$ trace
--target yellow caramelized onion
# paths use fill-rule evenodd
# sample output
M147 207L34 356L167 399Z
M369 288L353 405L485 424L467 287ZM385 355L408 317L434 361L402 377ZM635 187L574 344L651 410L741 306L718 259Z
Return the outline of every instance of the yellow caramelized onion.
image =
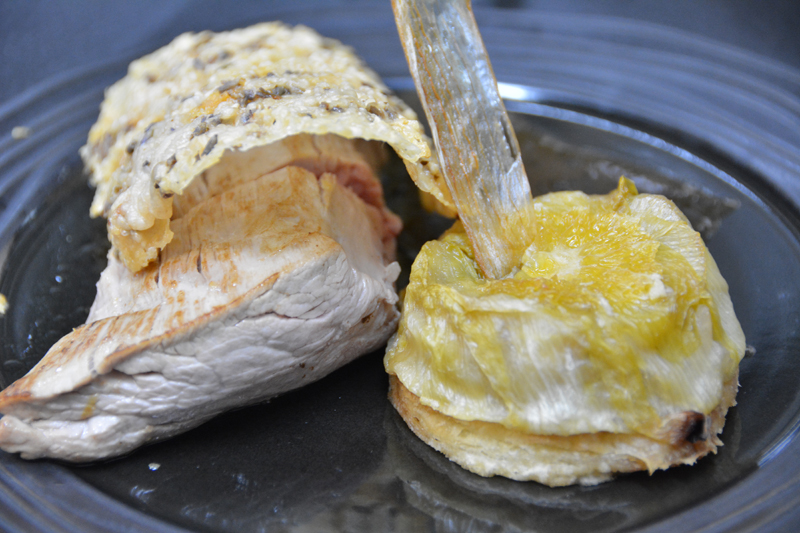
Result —
M554 193L535 199L535 238L510 276L497 280L486 279L478 267L462 224L457 223L438 240L427 243L415 261L405 293L401 323L388 348L384 366L427 406L459 420L492 422L527 433L564 436L601 432L638 434L662 439L666 422L679 413L691 411L708 415L720 404L724 384L734 378L746 344L733 310L726 284L701 239L673 203L660 196L636 194L634 183L622 178L618 188L607 195L591 196L578 192Z

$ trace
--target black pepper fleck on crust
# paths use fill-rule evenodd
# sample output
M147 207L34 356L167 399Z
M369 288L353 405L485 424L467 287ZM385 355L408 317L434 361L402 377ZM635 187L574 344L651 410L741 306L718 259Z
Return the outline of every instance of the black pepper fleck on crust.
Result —
M266 91L267 96L269 96L274 99L279 99L283 96L289 95L293 94L293 91L286 87L282 86L277 86Z
M340 113L344 112L344 109L338 106L332 106L327 102L322 102L319 107L327 111L331 112Z
M220 93L223 93L238 86L242 82L236 78L235 80L230 80L223 82L219 87L215 90Z
M373 115L374 115L380 118L384 118L384 111L374 104L370 104L367 108L367 111Z
M201 121L201 123L196 127L192 133L192 138L196 137L205 133L209 130L209 125L206 121Z
M192 133L191 138L199 136L208 132L211 127L218 125L222 122L221 118L215 114L211 114L202 116L198 125Z
M245 89L242 93L238 100L239 105L242 107L246 106L249 102L254 100L256 97L256 92L251 89Z
M144 144L152 137L153 133L154 126L161 121L157 121L152 123L145 129L143 137L141 141L140 140L140 145Z
M217 135L214 135L208 142L205 147L201 155L204 156L208 155L213 149L217 143L218 137Z

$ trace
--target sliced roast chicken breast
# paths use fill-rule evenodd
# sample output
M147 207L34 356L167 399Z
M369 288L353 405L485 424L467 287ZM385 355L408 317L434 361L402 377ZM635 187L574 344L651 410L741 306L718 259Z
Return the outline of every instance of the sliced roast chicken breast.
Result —
M440 179L430 146L412 112L345 48L306 29L264 24L231 33L183 35L169 46L132 64L127 77L108 90L101 115L82 154L97 186L94 213L107 215L111 249L87 323L61 339L28 374L0 393L0 448L27 458L48 457L79 461L107 458L194 427L225 410L263 400L310 383L355 358L381 346L394 331L399 317L394 282L400 270L393 258L400 220L386 208L376 173L387 143L403 158L413 178L435 185Z
M6 415L0 420L0 443L7 451L20 452L26 457L52 456L70 460L87 460L123 453L145 442L169 436L199 424L225 409L271 397L314 381L357 356L379 347L395 328L398 315L393 283L399 271L397 264L384 262L381 227L368 206L330 173L318 177L300 167L286 167L202 201L173 223L174 238L161 252L158 260L134 275L112 255L98 285L98 296L87 323L62 339L35 370L3 392L0 406Z

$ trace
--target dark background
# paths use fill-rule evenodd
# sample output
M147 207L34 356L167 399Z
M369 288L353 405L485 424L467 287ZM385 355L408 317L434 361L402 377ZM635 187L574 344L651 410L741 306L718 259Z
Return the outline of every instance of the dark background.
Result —
M95 64L109 58L139 52L143 42L165 44L178 33L206 29L219 30L256 22L261 15L293 4L288 0L236 2L238 11L251 12L253 19L240 20L228 15L225 2L177 0L111 1L99 0L60 1L29 0L24 2L0 1L0 105L32 86L57 74L77 67ZM509 16L513 16L511 8L550 12L579 13L627 18L672 27L746 50L800 69L800 2L793 0L508 0L485 1L473 0L475 7L496 6L509 9ZM340 4L343 10L352 9L354 18L358 16L359 2L338 0L324 3ZM389 7L389 0L376 0L374 4ZM398 49L400 45L394 32L386 37L395 41ZM245 10L241 4L249 4Z
M385 37L374 49L357 49L381 75L401 76L407 73L396 32L389 17L389 0L361 1L322 1L306 0L213 2L180 0L110 1L91 0L27 1L0 0L0 178L24 173L19 169L32 161L31 177L49 178L47 165L39 165L40 158L55 165L52 173L62 166L61 155L49 151L62 138L65 128L86 129L93 120L100 98L99 90L92 94L87 87L99 88L122 76L126 62L169 42L180 33L187 31L232 29L264 20L281 19L294 23L308 20L306 9L335 5L351 22L345 25L336 20L326 21L326 34L346 40L359 16L366 21L383 20L379 27L357 27L355 31ZM729 127L763 126L764 134L756 138L757 130L749 130L753 146L770 148L758 158L734 137L720 135L715 148L731 157L755 173L779 181L784 160L797 161L775 150L786 145L795 155L800 144L797 127L800 66L800 1L754 0L590 0L472 1L485 15L493 7L523 28L533 17L523 20L520 10L574 14L628 21L639 21L645 34L659 26L686 32L685 48L700 48L703 43L720 43L727 53L709 54L707 49L695 62L690 52L674 45L670 51L678 62L684 59L703 68L716 66L710 59L721 58L726 61L714 79L719 82L699 100L711 110L696 106L691 110L703 118L718 111L723 117L732 117ZM623 56L593 73L599 81L613 67L627 67L632 60L634 75L625 72L624 83L596 83L593 102L613 101L610 110L622 109L631 80L639 81L648 66L673 68L673 63L658 63L658 54L622 46ZM790 505L794 512L786 513L783 524L798 524L798 478L791 467L785 479L775 474L780 465L776 459L758 480L770 473L770 487L782 487L795 495L777 500L777 505ZM44 129L16 145L9 141L8 129L29 119L54 122L53 134ZM761 501L747 490L754 484L733 487L727 506L750 499L737 518L770 506L768 497ZM741 96L744 102L764 104L749 115L747 106L714 102L717 94ZM759 65L787 64L792 70L763 68L774 77L768 78L732 50L741 50ZM695 80L707 81L707 77L695 75L672 85L697 98ZM774 398L786 398L774 389L775 376L765 372L763 387ZM754 77L763 83L755 88L742 85L742 92L727 89L728 80L749 83ZM49 486L45 492L73 490L69 483ZM728 76L737 64L748 70L745 77ZM657 102L672 104L673 92L666 91ZM708 512L723 516L731 507L716 506ZM606 33L600 32L600 37L585 42L607 44ZM800 186L793 186L795 205L800 205ZM785 181L798 182L795 170L784 175ZM798 457L796 445L786 456L785 462ZM88 73L84 85L74 88L82 72ZM671 41L655 39L648 43L655 49L659 43L675 44ZM65 116L38 115L53 108ZM698 139L706 139L710 130L699 128ZM656 82L644 86L643 94L658 86ZM512 62L506 61L506 73L514 74ZM777 322L764 328L767 332L778 330ZM520 47L511 47L500 52L517 53ZM688 117L686 129L699 123ZM503 43L495 30L493 44ZM37 150L23 151L25 141ZM742 149L741 153L725 150L729 146ZM375 42L361 37L353 42ZM781 158L766 158L775 151ZM774 512L784 512L790 507L779 507ZM94 68L112 64L111 70ZM386 13L385 17L374 17L375 12ZM788 299L774 304L787 306ZM626 35L613 35L621 42ZM43 145L36 144L39 132ZM30 473L30 479L37 480L37 474ZM563 66L560 62L554 68L560 71ZM781 531L781 523L771 529ZM796 397L796 386L789 396ZM84 109L74 111L79 103ZM588 50L573 48L569 52ZM576 24L578 33L584 30ZM143 466L140 471L150 474ZM86 133L79 131L82 140Z

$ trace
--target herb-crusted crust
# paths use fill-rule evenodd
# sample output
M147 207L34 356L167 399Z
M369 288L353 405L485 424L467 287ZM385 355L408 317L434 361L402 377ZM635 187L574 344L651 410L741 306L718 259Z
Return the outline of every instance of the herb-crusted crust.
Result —
M134 272L146 266L173 237L169 227L173 196L181 194L194 178L218 162L227 150L244 151L299 134L328 134L386 142L400 155L420 188L449 203L430 144L412 110L393 95L348 47L320 36L306 27L291 28L279 23L264 23L240 30L215 34L208 32L184 34L162 49L131 63L127 76L108 89L99 117L81 154L97 190L92 207L93 216L107 216L110 241L124 264Z

